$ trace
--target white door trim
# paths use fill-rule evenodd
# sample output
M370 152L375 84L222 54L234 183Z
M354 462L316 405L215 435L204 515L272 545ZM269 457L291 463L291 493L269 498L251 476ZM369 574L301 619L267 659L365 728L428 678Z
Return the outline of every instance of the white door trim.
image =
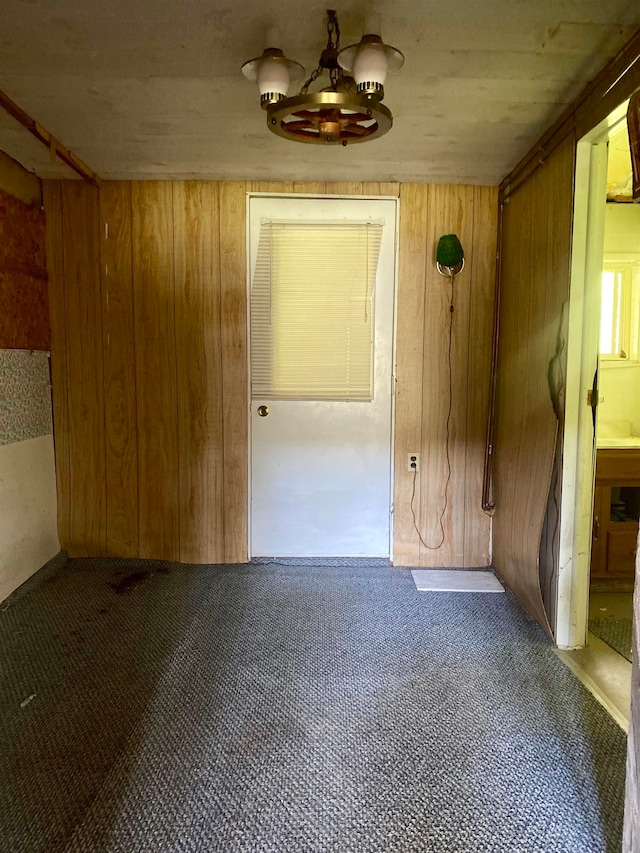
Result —
M559 559L555 635L557 647L564 649L582 648L587 642L588 611L595 470L595 446L592 412L587 403L587 392L591 387L597 362L600 309L600 281L604 248L604 231L608 151L607 144L610 132L626 115L626 102L577 143L574 197L566 386Z

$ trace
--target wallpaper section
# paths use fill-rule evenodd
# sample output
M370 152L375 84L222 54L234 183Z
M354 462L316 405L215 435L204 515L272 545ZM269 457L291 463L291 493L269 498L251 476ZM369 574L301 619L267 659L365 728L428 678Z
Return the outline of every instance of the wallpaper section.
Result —
M3 349L0 353L0 445L6 445L52 434L52 418L49 361L49 353L38 351Z

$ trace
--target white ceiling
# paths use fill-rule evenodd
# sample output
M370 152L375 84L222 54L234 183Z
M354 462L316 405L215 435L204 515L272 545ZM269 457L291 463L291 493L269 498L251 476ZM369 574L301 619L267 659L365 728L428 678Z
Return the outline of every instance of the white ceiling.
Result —
M268 132L255 88L239 73L242 62L262 52L264 34L269 23L279 23L285 52L311 72L326 41L326 3L318 0L277 0L261 6L253 0L40 0L3 0L0 9L0 87L102 178L172 178L328 180L388 180L498 184L564 108L640 25L639 0L380 0L384 40L405 52L405 66L387 80L385 102L394 114L394 128L382 139L346 148L313 146L285 141ZM0 118L0 148L44 178L72 174L64 166L51 164L48 152L3 112ZM343 0L338 8L343 46L360 39L367 0Z

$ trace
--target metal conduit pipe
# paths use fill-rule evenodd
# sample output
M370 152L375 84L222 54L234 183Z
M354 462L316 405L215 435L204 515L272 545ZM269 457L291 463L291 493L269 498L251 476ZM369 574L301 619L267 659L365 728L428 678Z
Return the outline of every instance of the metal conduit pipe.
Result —
M493 331L489 405L485 449L482 498L482 510L492 517L495 510L495 501L493 493L493 478L495 410L496 404L498 343L500 324L501 272L501 256L503 233L503 211L505 202L502 188L499 194L495 284Z

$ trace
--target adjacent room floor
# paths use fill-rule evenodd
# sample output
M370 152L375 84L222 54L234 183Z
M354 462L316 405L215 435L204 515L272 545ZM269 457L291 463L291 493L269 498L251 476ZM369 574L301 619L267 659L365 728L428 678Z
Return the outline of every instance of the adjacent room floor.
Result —
M589 606L589 630L631 663L633 609L633 592L608 592L594 591L590 593Z
M122 853L178 851L388 853L494 853L595 853L620 850L626 747L624 732L556 656L552 646L509 594L417 593L409 571L372 566L203 566L60 558L1 605L0 850Z
M630 716L632 671L631 654L633 606L633 591L592 590L589 602L589 629L586 647L570 651L556 649L556 653L607 710L625 731L629 730Z

